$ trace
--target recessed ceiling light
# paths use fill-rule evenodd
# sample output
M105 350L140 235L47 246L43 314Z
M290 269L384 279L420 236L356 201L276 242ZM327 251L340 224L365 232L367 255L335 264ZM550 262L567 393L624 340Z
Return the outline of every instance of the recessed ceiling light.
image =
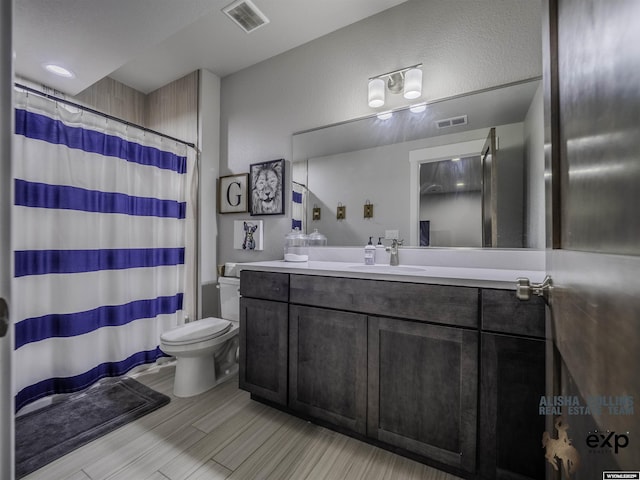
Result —
M42 66L49 72L62 77L67 78L75 78L75 74L71 71L61 66L54 64L46 64Z
M377 118L381 120L385 120L389 119L393 116L393 112L391 111L387 111L385 112L381 112L377 114Z
M454 162L460 161L462 159L459 157L454 157L456 158L452 158L451 161Z
M465 186L465 183L463 182L457 182L456 185L457 187L461 187Z

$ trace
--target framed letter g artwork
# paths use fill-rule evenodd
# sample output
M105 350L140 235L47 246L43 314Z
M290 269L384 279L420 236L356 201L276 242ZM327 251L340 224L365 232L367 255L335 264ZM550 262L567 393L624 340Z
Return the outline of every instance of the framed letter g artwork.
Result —
M248 211L247 192L248 178L248 174L239 174L220 177L218 184L218 213L240 213Z

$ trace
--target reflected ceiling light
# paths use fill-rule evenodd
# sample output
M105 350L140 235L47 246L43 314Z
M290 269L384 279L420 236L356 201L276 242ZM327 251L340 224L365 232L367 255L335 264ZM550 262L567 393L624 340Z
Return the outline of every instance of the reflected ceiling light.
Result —
M463 187L465 185L464 182L459 182L455 184L457 185L455 186L459 187Z
M459 157L454 157L456 158L452 158L451 161L454 162L460 161L462 159Z
M53 64L44 64L43 67L49 72L61 77L68 78L75 78L75 74L71 71L59 65Z
M368 85L368 103L370 107L375 108L382 107L385 102L385 94L386 90L394 94L403 93L404 98L409 99L414 99L419 98L422 94L422 63L404 68L369 78Z
M421 113L425 111L426 109L426 103L422 102L424 103L415 104L411 106L410 107L410 111L413 113Z
M385 112L381 112L377 114L377 118L381 120L385 120L389 119L393 116L393 112L391 111L387 111Z

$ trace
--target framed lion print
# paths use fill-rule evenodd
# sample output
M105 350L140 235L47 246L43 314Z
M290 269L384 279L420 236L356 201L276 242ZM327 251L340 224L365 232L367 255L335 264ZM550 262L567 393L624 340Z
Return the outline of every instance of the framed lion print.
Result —
M247 212L248 206L248 200L247 196L248 186L248 174L243 174L224 176L219 178L218 189L218 213L238 213Z
M249 209L250 215L269 215L284 214L284 194L283 190L285 166L284 159L269 161L250 165L249 182L250 182Z

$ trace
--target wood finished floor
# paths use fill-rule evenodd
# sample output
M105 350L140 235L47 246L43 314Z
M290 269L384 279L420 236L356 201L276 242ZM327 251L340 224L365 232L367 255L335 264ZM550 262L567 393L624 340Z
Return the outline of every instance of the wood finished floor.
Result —
M135 376L137 380L171 397L169 404L82 447L29 475L23 480L117 480L216 480L287 479L332 480L336 479L361 480L457 480L454 476L302 420L251 400L248 393L237 388L237 377L205 393L191 398L176 398L172 393L174 365L149 370Z

